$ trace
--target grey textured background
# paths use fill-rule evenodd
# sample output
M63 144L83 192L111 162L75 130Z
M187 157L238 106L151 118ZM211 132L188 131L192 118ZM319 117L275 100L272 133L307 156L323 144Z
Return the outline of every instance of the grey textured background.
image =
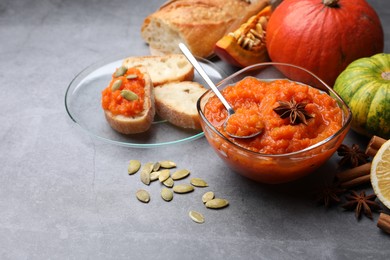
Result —
M230 171L214 153L203 138L190 143L153 149L133 149L106 144L87 135L68 117L64 107L64 95L69 82L85 67L104 58L149 53L140 36L140 27L145 16L158 8L165 1L85 0L0 0L0 255L0 259L304 259L384 259L390 256L390 237L376 227L377 213L372 221L364 217L357 223L352 212L345 212L339 207L328 209L317 207L310 194L335 172L337 158L333 158L316 173L296 182L282 185L265 185L252 182ZM137 176L128 176L126 172L128 159L140 159L143 163L163 159L175 160L182 168L187 168L196 176L205 178L218 196L227 198L232 205L221 211L206 210L199 199L206 189L183 196L176 196L172 202L166 203L159 198L159 184L154 182L148 189L153 197L149 204L138 203L133 194L141 186ZM386 0L369 0L382 19L386 42L385 52L390 53L390 2ZM207 219L203 225L195 224L187 216L190 209L201 211ZM364 145L367 140L350 132L346 143L358 142ZM216 64L229 72L230 68L217 60Z

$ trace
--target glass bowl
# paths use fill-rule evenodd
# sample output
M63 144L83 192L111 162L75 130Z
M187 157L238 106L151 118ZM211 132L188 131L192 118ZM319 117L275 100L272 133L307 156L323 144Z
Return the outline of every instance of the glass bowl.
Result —
M197 103L197 107L203 131L208 142L222 160L234 171L246 177L259 182L272 184L289 182L310 174L317 169L329 159L334 153L342 142L349 130L352 118L350 109L346 104L332 88L328 86L320 79L310 72L302 68L292 65L280 63L269 62L253 65L245 68L235 73L221 81L217 86L221 91L228 86L233 85L248 76L254 77L264 81L270 81L278 79L285 79L308 85L318 89L333 98L341 109L342 113L342 125L340 129L332 135L308 147L298 151L282 154L268 154L255 152L240 146L220 133L207 119L204 112L205 106L210 97L214 96L214 93L210 90L200 97ZM306 82L300 81L303 77Z

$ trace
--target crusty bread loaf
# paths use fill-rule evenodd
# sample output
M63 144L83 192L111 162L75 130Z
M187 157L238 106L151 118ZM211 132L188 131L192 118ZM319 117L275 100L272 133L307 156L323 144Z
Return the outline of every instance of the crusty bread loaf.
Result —
M179 81L191 81L194 76L194 68L189 62L183 54L169 54L171 55L157 56L151 56L129 57L124 60L122 65L128 67L132 67L140 65L144 66L146 68L155 87L164 84L168 82Z
M108 110L104 110L105 116L108 122L112 128L121 133L126 134L134 134L143 132L147 131L150 127L153 121L155 115L155 111L154 88L152 82L149 75L144 67L140 66L141 67L137 67L142 73L144 77L145 85L145 95L143 107L143 111L135 117L128 117L121 115L114 115Z
M167 120L174 125L185 128L201 129L196 106L196 103L200 96L207 90L200 83L189 81L185 81L183 82L174 82L165 84L154 89L155 93L156 111L159 116Z
M196 56L207 58L213 54L213 49L216 42L229 32L235 30L246 20L269 4L268 0L253 0L249 1L243 0L171 0L166 3L155 12L146 17L141 28L141 34L143 38L149 45L153 53L157 52L166 54L171 53L181 53L177 43L182 42L187 45L192 53Z

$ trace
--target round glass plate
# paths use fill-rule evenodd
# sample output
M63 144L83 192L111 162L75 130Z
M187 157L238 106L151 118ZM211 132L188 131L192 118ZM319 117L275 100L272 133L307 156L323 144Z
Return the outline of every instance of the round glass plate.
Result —
M104 60L88 67L79 73L71 82L66 91L65 98L65 107L67 112L71 119L90 135L104 141L119 145L138 148L148 148L161 146L181 143L195 140L203 136L203 132L200 130L186 129L177 127L162 119L156 116L150 129L144 133L129 135L120 134L110 127L105 118L103 110L101 106L101 92L109 84L112 74L116 68L120 67L124 58L119 59ZM215 84L226 77L225 73L213 63L199 57L198 60ZM194 81L204 84L203 80L195 70Z

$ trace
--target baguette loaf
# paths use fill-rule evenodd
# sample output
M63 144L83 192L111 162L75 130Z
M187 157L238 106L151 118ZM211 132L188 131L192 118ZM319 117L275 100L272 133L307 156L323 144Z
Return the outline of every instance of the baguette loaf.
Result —
M215 43L227 33L236 29L250 17L254 15L269 4L268 0L253 0L249 1L245 0L173 0L167 2L155 12L146 17L141 28L141 34L144 40L148 43L152 53L181 53L177 43L182 42L187 45L192 53L196 56L206 58L212 56Z
M126 67L143 66L146 68L155 87L164 84L168 82L179 81L191 81L194 76L194 68L189 62L183 54L169 54L171 55L159 56L152 56L130 57L124 60L122 65Z
M108 122L112 128L121 133L126 134L134 134L143 132L147 131L150 127L153 121L155 114L154 88L151 80L149 75L144 67L137 67L138 70L143 74L145 95L144 94L144 99L143 108L142 112L136 115L137 116L130 117L118 114L119 115L115 115L110 111L108 109L104 109L105 117Z
M184 128L201 129L196 106L196 103L200 96L207 91L200 83L189 81L185 81L181 82L172 82L155 88L155 99L156 111L159 116L167 120L174 125Z

